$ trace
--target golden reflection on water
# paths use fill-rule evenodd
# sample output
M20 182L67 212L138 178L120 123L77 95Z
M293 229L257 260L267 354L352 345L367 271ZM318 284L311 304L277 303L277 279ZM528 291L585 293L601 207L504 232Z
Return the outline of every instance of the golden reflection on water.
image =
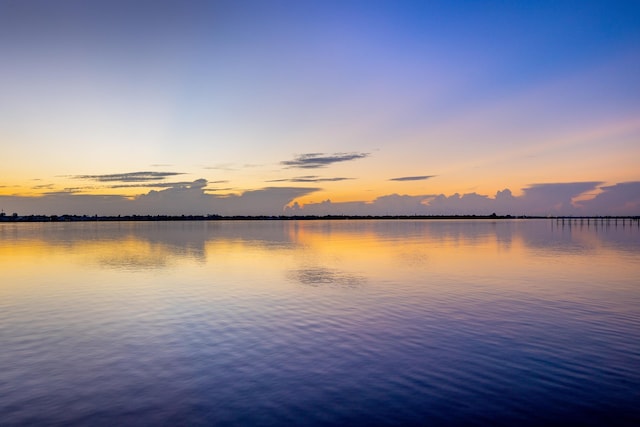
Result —
M225 278L249 287L286 287L292 284L359 286L371 281L418 287L424 292L438 292L444 276L452 286L472 287L517 288L530 292L550 290L550 284L538 282L542 276L547 283L550 277L569 283L579 275L587 274L594 287L638 273L637 256L638 229L615 229L622 237L607 241L607 231L590 227L559 227L551 221L284 221L247 222L138 223L0 224L0 267L3 272L3 289L6 293L10 287L27 286L21 278L44 272L50 277L93 275L91 282L111 271L162 273L169 278L173 270L182 276L214 281L218 278Z
M569 404L634 409L632 395L637 386L640 258L639 228L556 227L552 221L535 221L234 221L147 223L0 224L0 356L0 409L13 415L16 425L33 424L34 414L41 414L40 424L85 424L105 413L114 420L132 412L164 424L175 409L177 422L192 419L197 407L213 420L231 413L231 424L255 424L274 408L284 411L276 424L284 424L310 402L318 402L317 413L330 409L348 415L356 407L373 414L395 396L392 412L407 406L418 414L445 399L452 404L432 412L449 417L460 400L474 403L480 417L492 403L528 417L549 413L550 395L562 415ZM264 398L267 403L250 422L238 422ZM347 419L335 414L333 425Z

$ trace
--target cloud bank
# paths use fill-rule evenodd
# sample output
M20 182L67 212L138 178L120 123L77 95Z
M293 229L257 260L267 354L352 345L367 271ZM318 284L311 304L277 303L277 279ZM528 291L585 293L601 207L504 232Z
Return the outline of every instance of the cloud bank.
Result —
M598 181L588 182L534 184L524 189L522 195L516 196L507 188L491 196L475 193L446 195L442 194L418 195L404 195L394 194L381 196L370 202L358 201L334 203L329 200L301 205L296 199L321 189L316 187L269 187L246 191L240 194L212 194L204 178L187 183L173 183L171 187L160 190L153 190L133 198L116 195L97 195L75 194L71 191L51 193L36 197L12 196L0 196L0 207L8 214L15 212L21 215L43 214L108 215L204 215L210 214L229 215L471 215L488 215L494 213L501 215L640 215L640 181L605 185Z
M36 197L12 196L0 196L0 207L7 213L17 212L21 215L60 215L64 214L81 215L203 215L211 214L228 215L284 215L284 207L297 198L320 189L313 187L269 187L244 192L238 195L232 194L221 195L208 193L205 188L208 183L204 178L185 184L179 183L163 190L153 190L133 198L117 195L97 195L75 194L71 192L63 192L51 193Z
M371 202L352 202L334 203L329 200L303 205L295 203L285 209L287 215L472 215L488 215L495 213L502 215L621 215L640 215L640 182L621 183L610 186L601 186L602 182L577 182L569 183L535 184L524 189L522 196L514 196L509 188L499 191L492 197L475 193L446 195L424 195L414 196L393 194L379 197ZM583 195L600 190L596 196L590 199L580 200Z

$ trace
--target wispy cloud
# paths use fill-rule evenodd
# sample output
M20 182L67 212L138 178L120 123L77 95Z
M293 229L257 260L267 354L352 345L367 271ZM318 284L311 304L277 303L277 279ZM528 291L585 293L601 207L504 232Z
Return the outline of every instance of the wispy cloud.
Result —
M61 191L55 191L47 192L43 193L43 195L48 196L59 196L72 195L76 194L80 192L80 190L76 189L67 189L67 188Z
M190 181L185 181L181 182L152 182L154 183L145 182L134 184L117 184L108 186L108 188L116 189L119 188L169 188L190 185L193 183Z
M49 189L54 188L54 184L43 184L41 185L37 185L32 187L32 189Z
M204 189L204 192L208 194L209 193L214 193L222 191L232 191L237 190L236 188L232 187L226 187L222 188L208 188Z
M177 172L163 172L141 171L139 172L133 172L117 174L93 175L76 175L71 177L74 179L81 179L92 180L102 182L142 182L158 180L163 180L170 176L183 175L183 173Z
M264 182L291 182L298 183L321 182L334 182L339 181L350 180L354 178L340 177L333 177L327 178L315 176L300 176L298 177L289 178L270 180Z
M308 153L299 155L292 160L282 161L281 164L291 168L302 168L306 169L321 168L336 163L361 159L369 156L369 153L362 153L355 152L351 153L335 153L331 154L321 153Z
M236 169L232 163L222 163L211 166L205 166L204 169L213 170L231 171L235 171Z
M83 192L92 191L100 188L101 187L93 186L81 186L77 187L66 187L60 192L65 193L79 193ZM45 194L54 193L56 192L54 192L49 192Z
M388 179L391 181L417 181L426 180L435 177L435 175L427 175L425 176L413 176L399 177Z

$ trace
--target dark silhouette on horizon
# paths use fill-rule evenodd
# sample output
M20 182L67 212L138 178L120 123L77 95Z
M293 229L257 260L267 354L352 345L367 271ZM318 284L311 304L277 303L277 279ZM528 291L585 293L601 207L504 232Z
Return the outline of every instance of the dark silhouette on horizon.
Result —
M405 220L409 219L416 220L468 219L491 220L502 219L506 220L515 219L553 219L565 221L578 220L599 220L604 221L619 220L640 221L640 216L562 216L498 215L494 212L490 215L328 215L324 216L314 215L295 215L291 216L283 215L258 215L252 216L238 215L226 216L214 214L200 215L119 215L115 216L85 215L28 215L22 216L15 213L8 215L2 211L0 215L0 222L75 222L98 221L209 221L232 220L251 220L255 221L266 220Z

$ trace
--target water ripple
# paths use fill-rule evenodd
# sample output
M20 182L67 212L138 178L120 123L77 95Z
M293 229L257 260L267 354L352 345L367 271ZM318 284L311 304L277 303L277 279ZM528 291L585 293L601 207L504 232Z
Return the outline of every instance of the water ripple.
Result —
M527 249L545 247L540 238L518 248L533 237L511 223L509 230L492 231L501 225L477 224L467 231L459 223L440 226L358 223L356 230L333 223L330 232L317 224L304 231L320 233L322 245L314 251L311 244L292 250L305 233L290 233L282 224L246 231L236 223L232 228L139 229L143 240L161 244L156 235L195 239L200 249L195 264L192 251L162 252L167 264L132 263L126 268L89 262L69 248L68 241L99 239L110 254L137 233L128 226L107 237L96 230L49 245L47 254L56 263L43 262L37 248L23 256L41 268L19 269L3 264L6 283L0 290L0 425L444 425L640 425L640 290L637 286L638 268L628 264L630 241L624 238L625 251L615 279L599 286L602 270L584 255L602 251L607 268L615 264L608 248L589 239L589 252L567 249L582 243L575 235L562 235L553 253L565 270L539 268L544 259ZM346 241L367 249L366 257L344 258L358 253L355 249L343 250ZM419 248L419 262L400 258L414 245ZM495 248L486 242L497 233L501 240ZM215 258L205 251L212 244Z

